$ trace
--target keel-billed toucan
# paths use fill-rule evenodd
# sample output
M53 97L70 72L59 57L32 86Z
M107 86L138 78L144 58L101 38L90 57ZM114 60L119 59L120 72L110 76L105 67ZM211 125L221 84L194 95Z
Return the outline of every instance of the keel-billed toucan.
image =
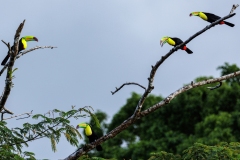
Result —
M90 143L95 142L98 138L98 137L94 132L89 124L85 123L81 123L77 125L76 128L76 129L80 128L84 128L84 131L86 135L89 139L89 141ZM102 151L102 147L101 145L97 145L96 147L97 151Z
M22 37L19 41L18 49L18 53L23 50L27 48L27 42L30 41L38 41L38 39L36 37L32 36L24 36L26 37ZM9 53L3 60L1 64L1 65L5 65L8 60L10 56ZM14 50L14 46L13 47L12 45L11 50Z
M204 20L209 22L212 23L220 19L221 17L218 16L214 14L205 12L194 12L190 13L190 16L198 16ZM225 24L231 27L234 27L235 25L226 21L222 21L218 24Z
M162 37L160 41L160 45L162 46L167 42L169 45L176 46L184 42L180 39L175 37L173 38L167 36L163 36L165 37ZM188 54L192 54L193 52L189 49L185 46L187 45L184 45L181 49L186 51Z

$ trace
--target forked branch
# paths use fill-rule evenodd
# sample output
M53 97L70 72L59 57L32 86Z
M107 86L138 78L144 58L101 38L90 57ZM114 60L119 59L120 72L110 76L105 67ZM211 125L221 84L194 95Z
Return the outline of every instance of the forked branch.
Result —
M191 89L194 88L208 84L214 83L216 82L220 82L224 80L232 78L236 76L240 75L240 71L223 76L218 78L210 79L203 81L195 83L192 82L192 83L183 87L169 95L169 96L157 104L143 111L141 111L142 106L146 99L149 94L153 89L154 88L153 83L156 72L160 65L171 55L176 51L181 48L195 38L209 29L218 24L219 24L219 22L229 18L235 15L235 13L228 15L207 26L206 27L195 34L188 39L186 41L170 50L169 52L158 61L156 63L152 68L150 75L148 79L148 86L144 93L140 99L133 115L126 120L121 124L104 136L100 137L97 141L94 142L86 149L81 148L66 158L64 159L67 160L77 160L78 158L102 143L107 140L114 137L128 127L133 124L136 120L148 115L156 110L161 107L169 103L174 98L178 95Z
M126 85L136 85L144 89L145 90L147 89L143 86L137 83L133 82L127 82L123 84L118 88L116 86L116 90L115 91L111 91L112 95L116 93L117 92Z

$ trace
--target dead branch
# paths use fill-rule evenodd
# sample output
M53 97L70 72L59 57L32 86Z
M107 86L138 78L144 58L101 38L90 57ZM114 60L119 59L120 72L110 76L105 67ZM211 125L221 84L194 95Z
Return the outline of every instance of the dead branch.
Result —
M144 89L145 90L147 89L143 86L137 83L133 82L127 82L123 84L118 88L116 86L116 90L115 91L111 91L112 95L116 93L117 92L126 85L136 85Z
M18 54L16 58L18 59L19 58L29 52L39 49L50 48L51 49L56 48L58 47L50 46L37 46L35 47L30 49L20 53L21 54Z
M153 67L152 65L152 69L150 73L150 77L148 79L148 85L147 89L144 93L140 99L138 104L135 110L134 115L138 114L141 110L143 104L149 94L153 89L154 88L153 83L156 72L160 65L171 55L176 51L181 48L185 45L187 44L195 38L209 29L213 27L218 24L222 21L231 17L235 15L237 13L233 13L233 14L228 15L214 22L207 26L203 29L196 33L192 36L186 40L186 41L170 50L165 56L162 56L161 60L159 60Z
M9 95L10 95L11 89L13 84L12 81L13 75L12 77L14 63L15 61L16 56L18 52L18 48L19 38L25 22L25 19L19 26L14 37L14 51L11 50L11 48L8 52L9 55L10 53L10 60L8 66L6 78L5 82L5 86L3 94L1 97L0 104L0 113L4 108L4 106L7 100ZM10 111L9 114L12 114ZM9 44L8 46L10 46ZM9 47L8 48L9 50Z
M199 87L205 85L223 81L224 80L232 78L237 76L240 75L240 71L238 71L233 73L217 78L216 78L205 80L200 82L192 83L181 88L174 92L168 96L163 100L151 107L141 112L135 117L133 115L117 127L104 136L100 137L98 140L93 143L86 149L85 150L81 148L77 150L77 151L65 158L65 160L76 160L82 155L86 154L86 153L102 143L107 140L114 137L122 131L127 128L135 122L136 120L146 116L163 106L171 102L172 99L176 97L180 94L185 92L191 89Z
M240 5L237 4L235 5L233 5L231 10L229 14L232 14L235 9Z
M27 117L19 118L15 120L22 119L29 118L33 111L33 110L30 112L24 113L17 115L6 118L1 119L4 120L6 120L18 117L24 115L29 115Z
M52 48L56 48L58 47L50 46L37 46L35 47L34 47L30 49L23 52L21 52L16 56L16 60L17 59L26 54L32 51L39 49L49 48L54 49ZM6 66L3 66L2 70L0 72L0 77L5 70L9 64L9 62L4 65ZM2 41L5 43L7 42Z
M96 141L92 143L91 142L91 146L85 149L78 149L78 151L68 156L65 160L75 160L79 158L82 155L86 154L86 153L102 143L107 140L114 137L119 133L134 123L136 120L141 118L153 112L159 108L169 103L174 98L179 94L191 89L194 88L208 84L217 82L234 77L238 75L240 75L240 71L220 77L220 78L211 79L195 83L190 83L192 84L183 87L171 94L166 98L162 101L155 105L143 111L141 111L142 106L146 99L149 94L153 89L154 88L153 83L156 72L159 66L171 55L180 48L185 45L198 36L219 23L219 22L229 18L235 15L235 13L226 16L212 23L192 36L184 42L170 50L169 52L158 61L156 63L152 68L151 73L150 71L150 76L148 79L148 86L144 93L140 99L133 115L126 120L121 124L104 136L101 137Z

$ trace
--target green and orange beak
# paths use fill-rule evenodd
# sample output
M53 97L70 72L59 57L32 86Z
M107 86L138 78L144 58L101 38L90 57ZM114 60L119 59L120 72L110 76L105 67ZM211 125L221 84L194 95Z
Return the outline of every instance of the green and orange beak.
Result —
M169 37L167 36L165 36L161 38L160 43L161 47L168 41Z
M189 16L198 16L199 14L199 12L192 12L192 14L191 12Z
M85 123L81 123L77 125L76 128L76 129L81 128L85 128L89 125Z
M32 36L26 36L22 38L24 39L28 42L29 41L37 41L38 43L38 39L36 37Z

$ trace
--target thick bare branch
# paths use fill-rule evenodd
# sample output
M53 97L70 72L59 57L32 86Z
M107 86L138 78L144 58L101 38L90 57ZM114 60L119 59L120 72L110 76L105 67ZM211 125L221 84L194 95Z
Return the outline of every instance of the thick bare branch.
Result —
M203 29L198 32L186 40L186 41L170 50L165 56L162 56L161 60L157 61L155 65L151 67L153 68L152 69L150 73L150 77L148 79L148 85L147 89L142 96L138 104L134 113L135 117L136 115L136 114L140 113L142 106L147 97L151 92L154 88L153 83L156 72L160 65L171 55L176 51L181 48L195 38L209 29L213 27L218 24L222 21L231 17L235 15L235 13L233 14L231 14L224 17L207 26Z
M8 52L9 55L10 53L10 59L8 67L7 72L5 83L5 86L3 94L1 97L0 104L0 112L2 111L7 100L9 95L10 95L12 84L13 84L12 81L13 75L12 77L14 63L15 61L16 56L18 52L18 48L19 38L25 22L25 19L19 26L14 37L14 54L13 51L10 49ZM12 112L8 113L11 114L11 113Z
M77 151L72 154L66 158L64 159L67 160L77 160L81 155L85 154L89 151L96 147L98 145L109 139L114 137L122 131L134 123L136 120L148 115L163 106L171 102L172 99L176 97L180 94L185 92L191 89L199 87L205 85L223 81L224 80L232 78L240 75L240 71L238 71L233 73L217 78L216 78L205 80L200 82L192 83L181 88L171 94L163 100L151 107L139 113L136 117L132 116L126 120L120 125L114 129L104 136L101 137L96 141L87 147L85 150L81 148Z
M126 85L136 85L144 89L145 90L147 89L143 86L137 83L133 82L127 82L123 84L118 88L116 86L116 90L115 91L111 91L112 95L116 93L117 92Z
M164 105L168 104L175 97L179 94L184 92L190 89L207 84L218 82L227 79L240 75L240 71L224 76L217 78L195 83L190 83L192 84L183 87L170 95L162 101L155 105L141 112L141 110L142 106L146 99L149 94L154 88L153 83L156 72L159 66L172 54L183 46L190 42L193 39L209 29L216 25L221 21L229 18L235 15L235 13L226 16L207 26L206 27L195 34L188 39L186 41L170 50L169 52L158 61L156 63L152 68L148 81L149 81L148 86L144 93L140 99L135 111L134 114L117 127L104 136L103 136L93 143L91 143L90 147L85 148L87 149L82 149L82 148L72 154L66 158L64 159L67 160L74 160L78 159L81 155L85 154L89 151L105 141L115 136L126 128L133 124L136 120L149 114L153 112Z

